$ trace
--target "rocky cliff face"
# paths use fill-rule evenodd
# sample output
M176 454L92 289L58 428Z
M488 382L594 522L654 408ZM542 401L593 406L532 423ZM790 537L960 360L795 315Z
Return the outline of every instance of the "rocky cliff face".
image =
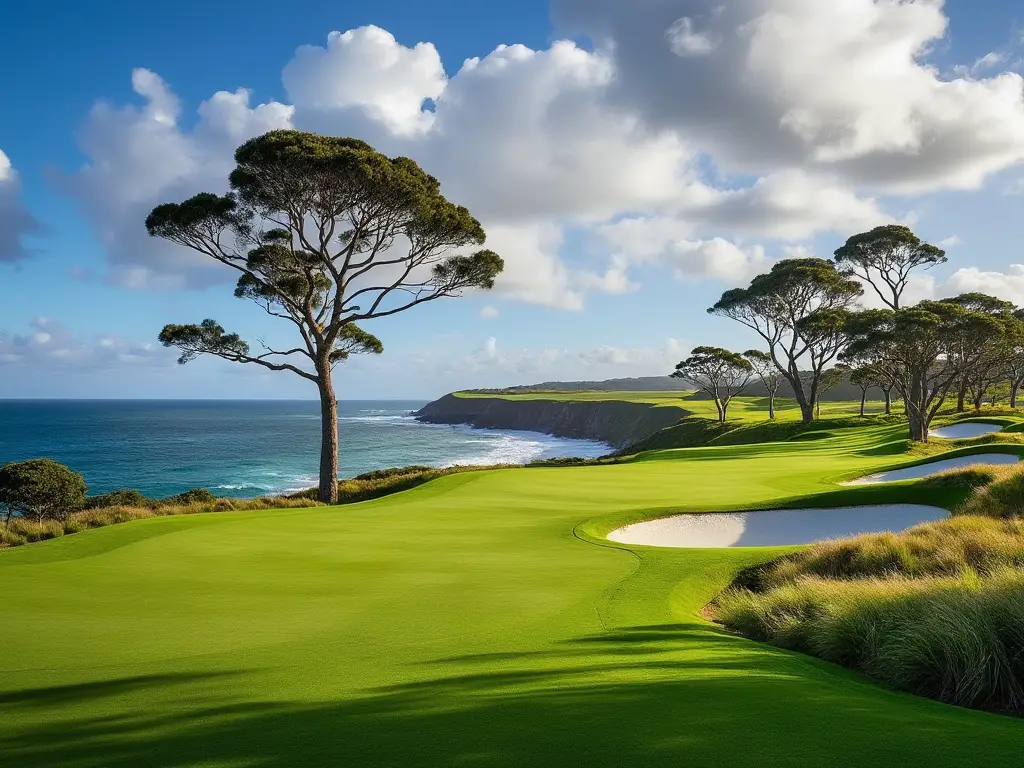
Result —
M648 437L661 429L676 423L688 413L682 408L616 401L568 402L549 400L511 400L495 397L459 397L449 394L425 406L415 414L419 420L431 423L466 424L481 428L530 430L563 437L588 439L602 441L621 449Z

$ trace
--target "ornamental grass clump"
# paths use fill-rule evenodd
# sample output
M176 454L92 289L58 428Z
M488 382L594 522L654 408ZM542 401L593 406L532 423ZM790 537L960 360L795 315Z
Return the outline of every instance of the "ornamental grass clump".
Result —
M812 655L864 672L891 687L958 705L1024 716L1024 521L1010 518L962 516L917 526L899 534L885 533L820 543L745 573L709 607L716 621L748 637Z

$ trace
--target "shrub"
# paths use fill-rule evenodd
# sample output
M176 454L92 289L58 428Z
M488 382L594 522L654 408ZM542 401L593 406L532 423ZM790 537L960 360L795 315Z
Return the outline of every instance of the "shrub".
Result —
M108 493L87 498L83 509L98 509L116 506L147 507L155 503L136 490L132 489L120 489Z
M206 489L200 488L196 488L167 498L158 503L161 505L180 505L203 504L212 504L217 501L217 497L213 493Z
M65 520L70 513L83 507L87 488L82 475L55 461L44 458L8 464L0 467L0 505L6 508L8 521L12 514L31 518L38 522L45 520Z

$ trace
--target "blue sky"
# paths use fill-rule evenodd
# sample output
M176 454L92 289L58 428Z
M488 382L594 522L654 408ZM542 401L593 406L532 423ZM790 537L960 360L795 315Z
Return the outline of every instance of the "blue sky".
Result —
M154 205L223 184L233 145L280 124L363 137L390 154L410 154L441 179L446 192L478 214L510 267L494 292L431 305L375 324L387 350L380 359L354 361L339 372L339 397L433 397L455 387L666 373L690 346L705 342L747 348L755 342L740 329L703 312L721 294L787 254L829 255L848 235L889 220L907 221L927 240L947 243L950 263L913 287L920 297L980 289L1024 303L1024 215L1024 97L1020 81L1024 13L1009 2L915 1L909 8L860 0L835 5L802 0L758 0L724 11L703 0L639 0L627 13L613 0L502 3L452 2L298 3L292 13L262 2L74 3L65 0L40 7L0 8L0 64L7 73L0 147L14 169L0 181L0 397L309 397L307 382L211 360L180 366L154 340L163 324L213 317L249 338L279 339L287 332L230 294L230 278L139 236L144 213ZM242 89L249 95L217 101L214 94Z

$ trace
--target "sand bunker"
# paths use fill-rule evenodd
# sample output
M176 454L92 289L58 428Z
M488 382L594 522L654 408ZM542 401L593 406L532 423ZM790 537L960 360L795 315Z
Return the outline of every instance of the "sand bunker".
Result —
M694 548L713 548L807 544L822 540L890 530L898 531L920 523L938 520L949 516L947 511L938 507L906 504L822 509L774 510L728 513L683 514L628 525L612 532L607 538L613 542L661 547Z
M926 478L951 469L956 469L979 464L999 465L1014 464L1019 462L1020 458L1014 454L994 453L974 454L936 461L919 465L880 473L864 477L844 484L853 485L872 484Z
M1002 425L976 422L965 422L932 429L929 432L930 436L946 439L962 439L978 437L995 433L1003 429Z

